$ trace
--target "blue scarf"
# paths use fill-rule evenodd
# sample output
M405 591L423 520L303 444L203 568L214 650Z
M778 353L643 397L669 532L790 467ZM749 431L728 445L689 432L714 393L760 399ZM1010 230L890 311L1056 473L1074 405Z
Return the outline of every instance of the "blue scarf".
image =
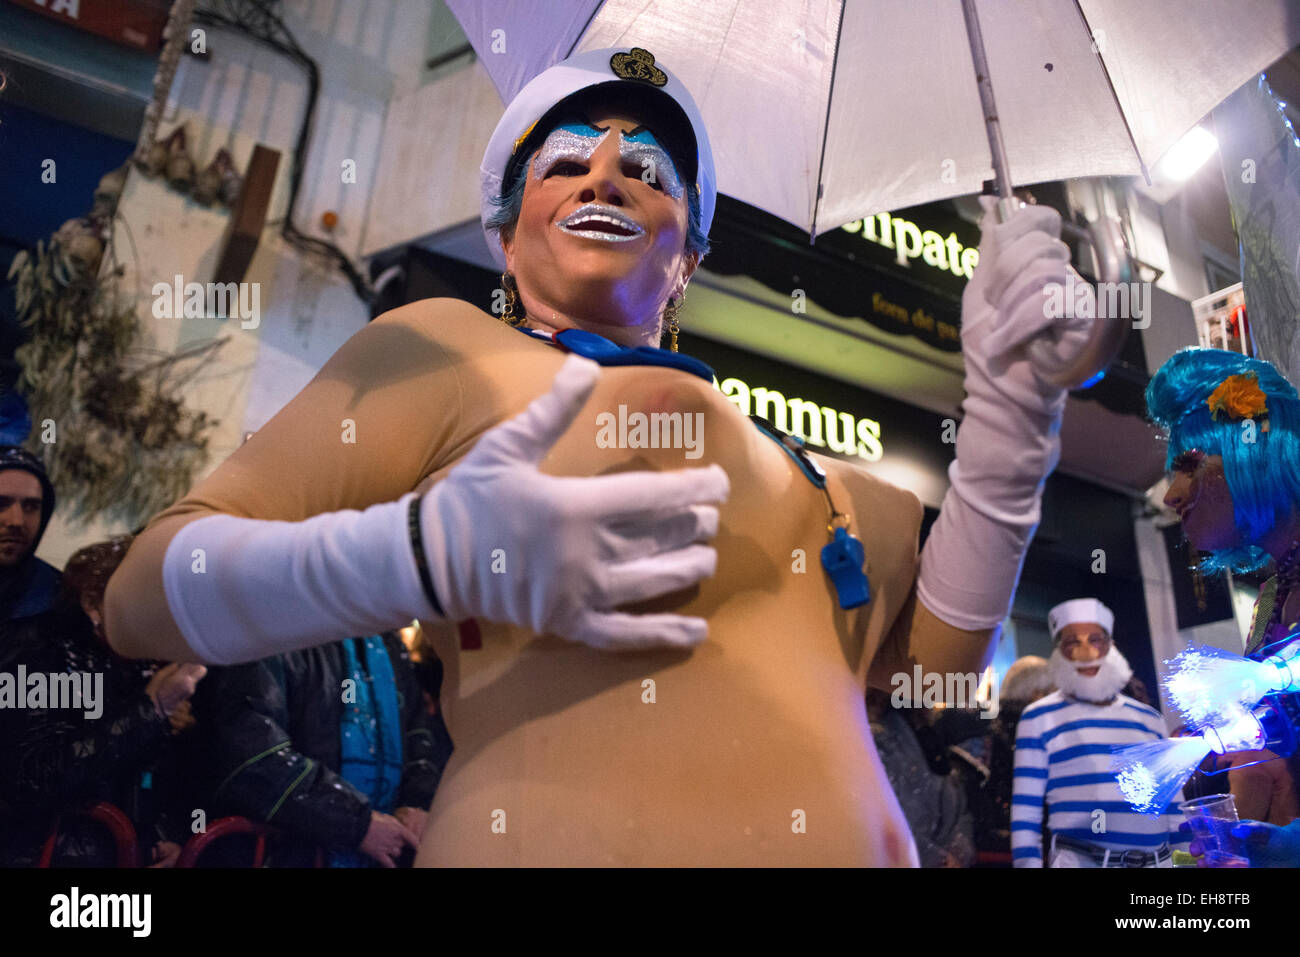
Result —
M381 636L345 640L342 644L346 667L346 677L352 680L353 700L345 700L340 728L341 742L341 776L369 798L372 810L388 814L395 810L403 766L400 718L396 682L391 662ZM330 859L330 867L369 867L374 863L359 852L332 852ZM360 642L365 654L365 668L361 666L353 642Z

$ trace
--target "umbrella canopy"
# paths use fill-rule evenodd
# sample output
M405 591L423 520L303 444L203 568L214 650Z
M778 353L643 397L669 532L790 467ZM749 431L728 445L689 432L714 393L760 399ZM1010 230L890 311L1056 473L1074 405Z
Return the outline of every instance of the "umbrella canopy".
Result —
M994 174L962 4L952 0L578 0L447 0L507 104L530 78L572 54L605 47L644 47L682 79L695 98L711 135L720 191L800 226L813 235L874 213L977 192ZM1300 43L1300 6L1282 0L1050 0L980 0L976 4L1012 182L1017 185L1095 175L1142 175L1178 138L1249 78Z

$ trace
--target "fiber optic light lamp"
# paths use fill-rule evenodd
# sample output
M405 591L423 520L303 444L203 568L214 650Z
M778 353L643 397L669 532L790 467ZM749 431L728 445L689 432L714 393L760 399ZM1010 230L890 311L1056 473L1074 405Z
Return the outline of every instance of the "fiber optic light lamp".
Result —
M1300 639L1290 634L1285 640L1265 650L1273 652L1262 658L1244 657L1216 648L1190 645L1168 664L1173 668L1163 682L1170 699L1187 723L1197 727L1224 726L1234 721L1242 712L1255 706L1268 696L1300 691Z
M1266 693L1294 691L1300 691L1300 639L1291 642L1276 653L1262 659L1261 664L1270 665L1277 670L1278 677Z
M1300 702L1295 694L1270 696L1250 712L1239 712L1237 716L1219 724L1205 727L1198 736L1216 753L1223 754L1244 751L1268 750L1281 757L1287 757L1295 751L1297 743L1295 725L1300 715Z
M1265 745L1267 737L1261 718L1253 712L1246 712L1230 723L1216 727L1207 727L1202 733L1203 738L1213 751L1219 754L1241 751L1261 750Z

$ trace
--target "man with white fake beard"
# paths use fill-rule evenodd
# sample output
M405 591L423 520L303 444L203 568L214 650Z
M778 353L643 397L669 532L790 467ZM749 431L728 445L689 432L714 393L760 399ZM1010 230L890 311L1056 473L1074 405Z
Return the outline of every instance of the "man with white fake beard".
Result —
M1136 813L1121 794L1110 767L1112 748L1166 737L1159 712L1119 692L1133 676L1129 664L1112 641L1114 613L1097 599L1079 598L1052 607L1047 617L1054 644L1048 667L1057 690L1025 708L1017 729L1011 835L1015 867L1043 867L1043 820L1046 815L1049 867L1171 867L1171 844L1185 847L1188 837L1178 833L1180 792L1160 816Z

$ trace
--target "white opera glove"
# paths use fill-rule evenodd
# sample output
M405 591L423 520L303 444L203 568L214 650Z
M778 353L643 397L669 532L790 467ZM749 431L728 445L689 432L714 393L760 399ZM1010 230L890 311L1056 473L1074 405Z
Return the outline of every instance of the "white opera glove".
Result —
M426 621L482 616L610 649L692 646L707 637L705 620L669 614L641 615L614 613L613 607L688 587L716 570L716 551L695 541L717 533L718 508L730 490L725 472L719 466L668 473L641 472L591 478L556 478L541 474L536 466L576 418L600 375L593 361L571 355L562 366L551 392L535 400L522 414L485 433L468 456L422 498L413 493L367 509L325 513L300 522L266 521L214 514L189 523L174 535L163 561L164 588L174 620L189 645L205 662L233 664L402 626L416 618ZM426 561L418 561L409 527L414 506ZM439 606L432 606L422 580L423 563Z
M1086 346L1093 320L1084 309L1080 315L1053 317L1061 310L1048 308L1053 284L1066 284L1070 271L1068 248L1059 239L1060 215L1050 207L1030 206L1018 210L1006 223L995 224L993 197L980 197L985 210L978 266L962 298L962 343L966 373L962 423L957 431L956 458L949 468L950 486L921 556L917 596L942 620L964 630L995 628L1008 614L1030 540L1039 522L1042 486L1060 456L1059 431L1068 391L1044 380L1035 369L1058 368Z
M671 614L616 613L613 608L683 589L714 573L717 557L713 547L696 543L717 533L719 514L715 504L726 500L729 490L727 475L719 465L671 472L631 472L588 478L560 478L541 474L536 467L577 415L600 374L593 361L570 355L561 370L553 392L535 401L523 414L486 434L471 453L428 493L422 507L434 589L448 616L454 620L471 616L511 623L609 650L696 645L708 635L706 620ZM591 441L596 442L595 419L590 423Z

